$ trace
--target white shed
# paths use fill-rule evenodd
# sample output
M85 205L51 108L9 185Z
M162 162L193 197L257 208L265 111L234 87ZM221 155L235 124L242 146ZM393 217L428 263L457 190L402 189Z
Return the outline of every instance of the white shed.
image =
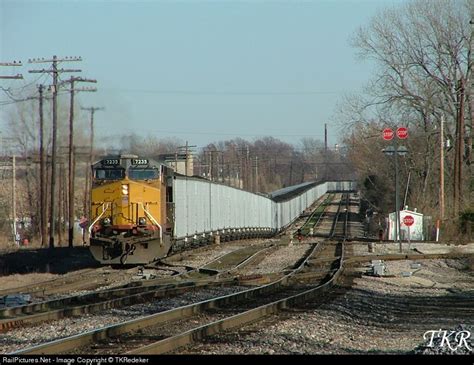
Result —
M400 211L400 236L401 240L408 240L408 228L403 222L404 218L409 215L414 218L414 223L410 227L410 240L424 240L423 227L423 214L417 212L416 209L413 211L406 209ZM394 212L389 214L388 223L388 240L396 240L395 236L396 218L396 212Z

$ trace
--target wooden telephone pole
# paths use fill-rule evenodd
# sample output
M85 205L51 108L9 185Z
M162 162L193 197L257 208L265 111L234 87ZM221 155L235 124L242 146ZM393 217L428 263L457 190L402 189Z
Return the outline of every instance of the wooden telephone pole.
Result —
M454 168L453 191L453 214L456 219L459 215L462 204L463 193L462 189L463 171L464 137L464 111L465 89L464 80L460 79L458 83L457 96L458 105L456 127L456 138L455 151Z
M43 106L43 95L44 85L38 85L39 97L39 113L40 135L39 137L40 141L40 149L39 153L40 157L40 223L41 245L43 247L45 247L47 243L47 202L46 183L47 179L46 174L46 161L44 145L44 129Z
M79 57L67 57L60 59L55 56L51 59L30 59L28 63L51 63L52 65L51 69L31 70L28 72L33 73L48 73L52 74L53 82L52 86L53 98L53 112L52 110L53 118L52 129L53 133L52 144L52 157L51 180L51 191L50 224L49 247L54 249L54 237L56 229L56 208L55 204L56 196L55 192L56 188L56 179L57 171L56 173L57 147L57 104L58 82L58 76L60 73L71 72L81 72L81 70L75 69L58 69L58 63L63 62L77 62L83 60Z
M89 193L90 189L90 185L92 181L91 172L91 168L93 161L93 155L94 133L94 115L96 111L105 110L105 108L101 107L89 107L80 109L90 111L90 142L89 159L89 163L87 167L86 174L86 186L84 190L85 191L84 202L84 215L88 217L88 210L90 206L90 195Z
M13 213L12 211L13 219L13 228L14 240L16 240L17 227L16 226L16 165L16 157L13 153L12 160L12 205ZM5 75L0 75L0 79L23 79L23 76L20 74L11 76ZM14 61L15 62L10 62L0 63L0 66L22 66L22 63Z
M69 247L73 247L74 235L74 224L75 198L74 200L75 192L75 188L74 183L75 179L74 144L74 130L73 126L74 116L74 98L75 92L82 91L89 91L94 92L98 89L92 88L75 89L75 82L83 82L96 83L97 81L93 79L87 79L80 77L72 77L66 82L70 83L70 103L69 126L69 142L68 161L69 165L68 176L68 190L69 194L68 198L69 202L68 219L68 243Z
M444 181L444 117L442 114L440 124L440 219L444 221L445 211L445 204Z

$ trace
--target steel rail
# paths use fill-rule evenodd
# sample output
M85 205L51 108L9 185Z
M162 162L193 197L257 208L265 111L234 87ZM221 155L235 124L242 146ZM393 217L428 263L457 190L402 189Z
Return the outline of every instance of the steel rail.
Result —
M330 205L328 204L327 204L324 211L321 214L318 218L317 222L314 224L313 228L316 228L322 221L325 216L326 218L326 214L327 205ZM336 194L333 194L332 197L331 201L332 203L335 199Z
M266 285L236 293L204 301L194 304L157 313L153 315L91 331L83 334L53 341L35 346L15 352L15 354L39 354L65 352L84 346L92 342L145 328L166 322L186 318L196 314L201 313L207 309L249 298L272 292L288 284L292 276L301 271L304 267L308 265L308 260L322 250L322 243L318 243L313 246L311 251L302 261L300 265L281 278ZM333 275L329 282L338 277L342 271L343 265L344 248L342 248L342 255L338 258L339 268ZM298 298L313 292L314 288L295 296ZM325 284L317 288L325 288Z
M274 245L263 249L256 252L250 256L233 268L230 269L223 272L219 272L216 277L216 278L220 278L224 275L228 275L237 271L250 264L254 262L262 255L269 251L277 249L282 246L284 245L280 244L277 244L279 245ZM285 246L287 245L289 244L285 244Z
M319 213L317 220L311 227L307 227L308 229L316 227L319 222L320 222L321 218L324 214L325 211L328 204L334 200L334 194L328 194L328 195L321 203L316 206L313 212L307 219L300 229L302 231L306 229L305 227L310 225L310 221L312 220L315 215ZM324 209L320 212L318 212L318 209L322 207L324 207Z
M195 328L185 332L128 352L125 354L132 355L161 354L175 350L178 348L191 344L208 336L216 334L226 330L238 327L260 320L269 315L275 314L279 311L307 301L311 299L316 295L329 290L334 284L342 273L344 260L344 241L342 241L342 251L341 256L338 260L338 269L327 282L316 287L277 301L257 307L247 311Z
M264 247L252 246L244 247L223 255L217 258L211 262L206 264L202 266L197 270L200 272L206 272L213 273L217 276L224 273L228 272L242 266L244 264L248 263L248 259L254 256L260 252L266 250L275 246L275 244L266 244L262 246ZM235 264L231 267L220 269L219 270L219 266L229 258L232 264L235 258L240 261ZM246 257L243 260L240 256Z
M12 353L15 354L51 354L69 351L86 345L92 342L101 340L156 325L189 317L196 314L201 313L207 309L245 299L272 292L287 284L291 275L306 266L309 258L321 250L321 244L315 244L310 253L297 268L280 279L269 284L235 293L207 300L181 307L172 309L141 318L94 330L81 334L53 341L28 348Z
M339 217L341 213L341 206L342 206L345 199L347 200L347 196L346 194L342 194L339 202L337 211L335 215L335 217L332 223L332 226L329 234L329 238L333 238L335 235L335 228L339 221ZM347 219L347 213L346 215L346 221Z
M94 313L102 310L129 305L164 297L177 295L198 288L204 288L227 285L228 284L235 284L235 278L222 279L214 277L209 280L192 280L170 284L124 287L48 301L21 306L5 308L0 311L0 323L0 332L4 332L19 326L84 314L89 313ZM252 255L247 259L229 270L233 270L237 267L240 267L257 254L272 247L265 247ZM89 302L97 299L101 300L97 303L83 304L79 304ZM235 251L220 256L220 258L234 253ZM214 263L218 258L211 261L210 263ZM65 306L69 307L58 309L54 309ZM223 269L222 274L228 271ZM11 318L6 318L10 316L18 316Z
M202 283L196 282L189 282L169 288L149 289L135 294L131 294L126 296L91 304L86 304L70 307L54 310L50 310L50 308L44 308L48 311L44 312L0 320L0 332L6 332L16 327L47 321L56 320L67 317L76 316L91 313L96 313L103 310L141 303L153 300L181 294L194 289L204 289L219 286L235 284L234 279L229 279L217 282L213 281L211 282L207 281Z

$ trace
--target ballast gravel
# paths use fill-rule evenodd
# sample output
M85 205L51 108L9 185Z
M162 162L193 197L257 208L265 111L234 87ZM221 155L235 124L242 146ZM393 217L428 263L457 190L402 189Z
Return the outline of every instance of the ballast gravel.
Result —
M0 353L11 353L29 347L43 343L93 330L99 328L132 320L141 317L164 311L178 307L195 303L215 297L230 294L248 289L248 288L240 286L226 287L212 288L188 292L172 298L164 299L153 302L135 305L125 308L112 309L96 314L86 314L79 317L73 317L61 319L50 323L41 323L37 325L13 329L5 333L0 333Z

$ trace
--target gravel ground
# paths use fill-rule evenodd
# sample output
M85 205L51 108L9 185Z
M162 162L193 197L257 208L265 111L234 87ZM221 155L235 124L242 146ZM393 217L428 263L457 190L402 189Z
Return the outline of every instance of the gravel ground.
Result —
M411 243L410 250L407 241L402 244L402 251L405 253L416 253L415 249L422 253L427 254L461 253L474 254L474 243L471 243L463 245L452 245L441 243ZM368 253L368 243L365 244L353 244L352 247L354 255L369 255L392 254L399 254L399 243L376 243L374 253Z
M140 317L209 299L216 296L229 294L248 289L247 287L229 287L213 288L190 292L172 298L160 300L154 302L134 305L126 308L111 309L97 314L86 314L79 317L66 318L49 323L42 323L38 325L22 328L17 328L2 334L0 332L0 353L8 353L42 343L86 332L94 329L135 319Z
M72 296L92 293L125 285L137 280L135 277L138 272L137 268L122 270L116 270L104 267L93 273L84 271L82 278L76 271L69 274L60 275L48 274L18 274L6 276L1 278L2 284L0 289L11 289L7 292L13 292L13 289L18 288L17 292L28 293L32 293L31 303L41 302L47 300L54 300ZM84 287L91 287L82 289L72 288L68 289L69 285L74 285L85 277L90 277L90 281L84 281ZM157 275L163 275L161 270L146 270L146 271ZM36 288L22 289L21 287L27 285L33 285L37 286Z
M243 244L237 245L233 245L227 245L213 246L207 250L195 253L193 252L186 253L183 258L183 254L175 258L171 258L164 260L165 262L176 265L181 265L193 267L201 267L220 256L225 255L231 252L239 249L245 247Z
M281 272L281 271L294 265L298 260L302 258L305 253L311 246L310 244L300 243L295 243L288 246L284 246L267 256L254 267L243 268L239 273L244 276L251 275L271 273Z
M183 252L182 254L171 257L162 261L175 265L183 265L193 267L201 267L220 256L222 256L236 250L249 246L260 245L273 241L277 242L279 240L265 239L255 239L257 240L239 241L209 246L209 250L204 250L200 252Z
M31 274L14 274L6 276L2 276L0 279L0 290L12 289L32 284L40 283L53 280L62 276L57 274L43 273L33 273Z
M438 297L441 304L454 293L464 293L464 297L474 303L474 274L467 266L466 260L430 260L422 262L422 269L410 277L400 277L398 272L405 269L409 262L387 262L389 268L394 277L385 277L381 278L368 276L353 279L352 288L333 295L321 303L308 303L307 307L287 311L250 326L245 326L239 331L214 336L195 346L176 351L181 354L332 354L381 353L385 354L412 353L418 347L418 353L423 352L424 334L428 330L453 329L462 324L471 328L474 324L474 306L469 306L461 313L439 304L424 313L424 304L434 306ZM403 311L397 303L405 303ZM421 285L419 279L429 280Z

